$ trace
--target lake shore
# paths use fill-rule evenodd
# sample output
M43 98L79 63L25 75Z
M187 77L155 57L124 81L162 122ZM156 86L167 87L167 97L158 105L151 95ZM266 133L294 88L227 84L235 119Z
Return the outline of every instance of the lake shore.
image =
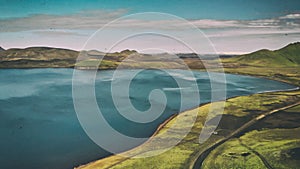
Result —
M118 156L119 160L112 165L111 165L106 168L110 168L124 162L125 161L129 159L128 157L124 159L118 155L113 155L108 157L92 162L82 166L77 167L76 169L91 169L94 167L98 166L102 166L102 168L107 158L108 164L112 163L111 162L111 159L114 159L114 157ZM292 84L297 86L297 82L296 84L292 81L288 81L284 79L280 79L260 74L246 73L248 72L243 73L239 73L238 71L233 74L238 74L263 78L279 81L289 84ZM158 127L156 131L150 138L152 138L157 135L160 131L166 130L167 128L168 123L172 123L173 118L175 117L171 117L168 119ZM299 87L291 91L270 91L265 93L257 94L253 94L256 95L263 95L273 93L279 93L284 92L282 93L288 92L286 93L293 92L300 93ZM198 158L200 150L193 155L193 156L188 158L190 162L186 163L188 164L187 168L191 168L192 164L196 161L194 160ZM183 115L186 113L192 111L190 110L200 109L214 103L208 103L195 108L180 113L178 114ZM226 99L229 100L243 98L250 98L253 96L251 95L247 96L239 96L232 98ZM151 139L149 139L146 143L151 141ZM225 70L225 72L229 72L226 69ZM216 141L214 137L212 140ZM139 147L141 146L134 148L135 149ZM232 73L232 69L230 72ZM129 150L129 152L131 151L133 150ZM219 139L216 140L220 140L221 139ZM224 135L223 138L225 137Z

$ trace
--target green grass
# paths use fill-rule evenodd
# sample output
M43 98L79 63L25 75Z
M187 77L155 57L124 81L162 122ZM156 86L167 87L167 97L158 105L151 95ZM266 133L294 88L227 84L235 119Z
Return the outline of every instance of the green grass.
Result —
M266 168L262 161L253 151L255 151L263 156L273 168L280 169L296 169L299 167L300 161L292 157L292 150L300 147L300 128L296 128L294 129L268 129L261 131L252 131L239 138L235 138L228 141L211 152L211 153L204 162L204 169L225 168L223 169L232 168ZM242 156L243 153L250 153L250 155L245 157Z
M253 130L238 138L231 139L211 152L204 162L204 168L212 169L217 168L265 168L265 166L262 162L260 157L255 154L254 151L262 155L273 168L280 169L295 169L299 167L300 163L300 125L296 118L294 122L289 117L293 113L299 113L297 117L300 118L300 105L278 112L273 116L279 115L281 119L275 119L279 117L265 118L259 125L254 126L261 130ZM246 152L251 154L246 157L240 155ZM277 128L283 124L285 128ZM285 117L290 122L285 121Z
M299 55L300 48L300 44L298 41L297 43L291 44L281 49L273 51L267 50L265 49L261 50L248 54L228 59L232 62L234 62L247 65L258 66L277 67L298 66L299 66L300 62L300 53Z
M205 169L229 169L227 168L236 169L242 169L246 168L247 165L249 169L250 168L265 169L264 165L260 159L255 155L253 153L246 157L241 156L243 153L247 153L250 151L245 147L241 146L239 140L237 139L233 139L228 141L224 144L218 147L217 149L213 150L204 162L203 167Z

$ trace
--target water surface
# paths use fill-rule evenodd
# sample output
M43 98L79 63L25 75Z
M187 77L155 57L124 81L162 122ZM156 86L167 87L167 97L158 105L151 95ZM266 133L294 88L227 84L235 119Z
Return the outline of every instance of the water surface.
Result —
M0 160L1 168L28 169L38 168L41 169L68 169L100 158L109 155L109 153L100 148L90 140L81 127L76 116L74 109L72 97L72 79L73 69L0 69L0 131L1 135L0 144ZM118 131L130 136L139 137L146 137L151 135L155 130L158 125L171 115L178 112L180 108L180 90L184 90L192 93L193 92L189 86L178 86L173 77L175 76L189 83L190 79L185 76L186 71L178 70L170 76L162 71L156 70L146 70L137 75L130 85L130 99L135 108L142 111L147 110L150 106L148 98L150 92L154 89L161 89L166 95L168 100L166 109L160 117L151 123L141 124L132 122L122 117L115 108L111 97L110 86L112 80L119 80L121 85L123 81L128 80L126 76L130 70L123 70L122 76L117 79L112 79L113 71L102 71L97 74L95 91L99 106L108 122ZM245 76L226 74L227 97L231 97L275 90L286 90L293 89L294 86L279 82L260 78ZM201 97L201 103L205 103L210 101L210 81L207 74L203 72L194 72ZM119 147L121 151L131 148L133 145L120 144L117 140L111 142ZM197 105L185 105L185 108L191 108ZM102 133L104 138L106 133Z

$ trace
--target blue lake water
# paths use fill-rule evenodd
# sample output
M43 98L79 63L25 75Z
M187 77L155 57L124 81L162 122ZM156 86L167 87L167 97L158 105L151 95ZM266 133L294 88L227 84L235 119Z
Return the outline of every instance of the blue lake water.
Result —
M0 168L27 169L68 169L101 158L110 154L99 147L89 139L80 125L74 110L72 95L72 81L73 69L0 69L0 131L1 135L0 144ZM155 70L147 70L139 73L131 83L130 88L130 99L135 108L142 111L147 110L150 106L148 99L149 93L154 89L161 89L165 93L168 100L166 108L164 112L159 118L152 122L143 124L129 121L120 115L114 105L112 99L110 89L113 71L102 71L97 73L95 91L97 100L102 112L107 120L116 130L129 136L140 137L145 137L149 136L154 132L158 125L171 115L180 111L180 94L179 90L191 90L188 86L178 86L173 77L179 78L183 80L188 84L190 79L186 78L184 70L178 70L171 76L163 71ZM227 74L226 76L227 94L227 98L231 97L268 91L293 89L295 86L275 81L252 77ZM205 103L210 101L210 81L206 72L194 72L201 97L201 103ZM119 147L121 152L130 148L134 145L129 145L112 141L112 143ZM120 82L128 80L126 75L131 70L122 70L122 77L117 78ZM196 105L186 105L186 109L198 106Z

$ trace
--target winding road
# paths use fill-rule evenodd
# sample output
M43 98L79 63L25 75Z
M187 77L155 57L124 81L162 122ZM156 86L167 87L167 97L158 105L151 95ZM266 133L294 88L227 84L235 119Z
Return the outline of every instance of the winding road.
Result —
M239 139L240 144L249 150L253 153L258 157L259 157L264 164L268 169L274 169L270 164L265 158L265 157L258 152L253 149L245 144Z
M228 136L223 139L222 139L206 149L200 153L196 159L197 160L194 160L190 166L190 169L197 169L202 168L202 165L204 161L210 153L213 150L230 139L236 136L246 129L247 128L251 126L260 120L261 120L275 113L283 110L288 109L295 106L300 105L300 101L289 105L285 106L262 114L251 120L236 130ZM265 162L262 160L267 168L269 169L273 169L271 165L265 160Z

